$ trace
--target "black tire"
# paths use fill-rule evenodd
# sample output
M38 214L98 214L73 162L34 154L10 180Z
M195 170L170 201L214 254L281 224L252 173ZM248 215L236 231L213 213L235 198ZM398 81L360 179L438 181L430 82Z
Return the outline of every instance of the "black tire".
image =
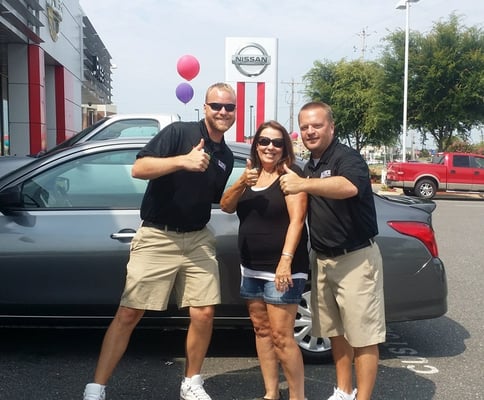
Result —
M403 193L408 196L414 196L415 194L414 190L412 189L403 189Z
M331 345L328 338L315 337L311 335L312 325L312 313L310 299L310 291L304 293L301 302L298 307L298 311L296 317L294 329L294 337L301 350L302 355L305 363L310 364L320 364L332 361Z
M434 181L430 179L423 179L419 181L418 181L415 187L415 193L418 197L427 199L431 199L435 196L437 187Z

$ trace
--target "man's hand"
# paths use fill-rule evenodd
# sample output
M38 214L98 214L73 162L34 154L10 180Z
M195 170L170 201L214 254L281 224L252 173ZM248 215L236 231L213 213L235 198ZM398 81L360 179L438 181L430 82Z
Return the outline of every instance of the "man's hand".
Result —
M199 144L192 149L189 153L185 155L185 160L184 164L186 170L194 172L204 172L208 168L210 160L210 155L204 152L204 139L202 138Z
M298 193L302 191L302 183L304 183L304 179L302 178L284 164L284 169L286 173L280 177L280 185L282 190L284 194L294 194Z

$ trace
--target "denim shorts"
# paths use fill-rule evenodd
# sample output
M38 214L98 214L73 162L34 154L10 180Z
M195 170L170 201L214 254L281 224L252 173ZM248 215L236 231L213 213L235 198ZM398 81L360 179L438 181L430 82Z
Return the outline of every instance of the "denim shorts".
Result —
M302 294L306 284L306 279L293 279L293 286L288 288L288 290L284 292L278 291L275 286L275 282L251 277L242 277L242 280L240 290L240 294L243 299L248 300L263 299L265 303L272 304L299 304L302 298Z

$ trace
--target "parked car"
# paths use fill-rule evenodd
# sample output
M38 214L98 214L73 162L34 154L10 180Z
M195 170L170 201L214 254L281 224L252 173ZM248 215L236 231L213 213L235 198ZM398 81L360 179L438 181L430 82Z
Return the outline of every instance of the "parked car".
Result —
M434 156L430 162L392 162L388 163L386 176L386 184L391 188L402 188L405 195L415 195L419 197L431 199L435 196L437 192L449 191L464 192L484 192L484 155L465 153L442 152Z
M176 121L180 121L180 116L176 114L113 114L105 117L54 147L48 151L53 151L71 146L76 143L88 141L94 141L132 137L145 138L149 138L154 136L162 129L171 123Z
M147 140L135 139L119 139L114 141L92 141L66 148L37 159L0 179L0 325L58 324L106 325L114 314L123 288L130 241L140 225L139 209L147 181L131 178L130 171L136 155ZM383 255L387 321L403 321L439 317L447 311L447 286L444 265L440 260L432 226L432 213L436 206L435 202L402 196L385 198L375 194L379 231L376 238ZM213 205L209 227L215 234L217 242L217 255L220 265L222 304L216 307L216 327L250 326L246 306L239 297L240 265L237 246L238 217L222 212L218 205ZM295 327L295 336L307 362L319 362L330 357L330 340L311 336L310 283L300 305ZM188 320L186 310L178 310L172 301L167 312L147 312L141 324L161 327L186 325ZM235 157L234 169L229 184L242 173L249 155L249 146L241 143L229 143Z
M132 137L136 138L150 138L157 134L163 128L173 122L180 120L180 116L176 114L167 114L118 114L106 116L78 133L50 149L37 154L17 156L6 156L0 157L0 177L6 174L19 166L30 162L34 159L78 143L89 141L94 141Z

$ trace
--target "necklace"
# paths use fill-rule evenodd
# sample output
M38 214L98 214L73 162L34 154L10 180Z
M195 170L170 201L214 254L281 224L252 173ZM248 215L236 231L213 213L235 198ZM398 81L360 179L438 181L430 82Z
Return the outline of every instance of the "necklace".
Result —
M270 178L272 178L272 177L276 172L277 171L267 172L267 171L263 169L262 172L264 175Z
M276 180L278 176L277 171L267 172L266 170L262 169L258 181L256 185L256 187L263 188L265 188L269 186Z

